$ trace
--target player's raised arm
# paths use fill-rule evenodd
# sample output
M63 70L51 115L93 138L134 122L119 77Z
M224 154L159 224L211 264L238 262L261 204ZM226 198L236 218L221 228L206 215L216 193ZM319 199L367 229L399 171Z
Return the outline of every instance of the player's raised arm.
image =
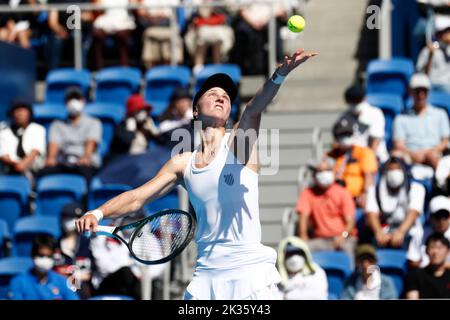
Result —
M317 55L317 53L309 53L302 49L297 51L289 57L285 56L283 63L278 67L270 79L266 81L262 88L257 92L255 96L248 104L242 115L239 128L245 129L247 121L259 116L267 107L277 93L281 85L289 73L297 67L308 60L308 59Z
M150 202L163 196L168 193L171 189L182 181L182 177L185 166L189 158L191 153L185 153L173 157L163 166L155 177L139 187L121 194L108 201L96 210L90 211L76 221L76 225L78 232L91 231L96 231L98 221L104 217L113 216L117 217L123 215L139 210L145 203Z

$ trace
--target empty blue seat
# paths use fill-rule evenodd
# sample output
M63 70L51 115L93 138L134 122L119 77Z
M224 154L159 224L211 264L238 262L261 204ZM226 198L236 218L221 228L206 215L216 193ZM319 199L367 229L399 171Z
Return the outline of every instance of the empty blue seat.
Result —
M45 176L38 180L37 187L37 214L51 216L60 216L63 206L68 203L79 201L81 201L83 196L86 192L87 187L85 178L82 176L70 174L53 174L51 175Z
M0 259L0 299L8 299L8 295L10 287L10 282L13 277L19 274L26 272L32 268L33 264L32 259L28 257L10 257L6 258Z
M177 189L175 189L170 192L164 196L151 202L146 205L145 206L148 215L151 215L157 212L167 209L174 209L179 208L179 202L178 193Z
M125 109L113 104L96 102L87 104L85 109L85 113L100 120L102 124L102 142L100 146L99 153L103 157L109 153L110 146L113 139L116 125L124 119L125 115Z
M415 70L413 62L411 60L403 58L394 58L390 60L372 60L367 67L367 93L387 93L399 95L405 100L407 98L408 92L409 80Z
M60 237L61 233L60 222L58 217L31 216L22 218L18 221L14 229L13 250L14 256L27 257L31 255L31 249L33 240L36 236L41 235L50 235L57 239Z
M106 184L101 186L91 187L89 192L88 199L88 210L92 210L99 207L109 200L118 195L124 192L131 190L131 186L120 184Z
M398 249L378 249L377 252L378 266L380 267L380 271L384 274L391 277L396 287L398 294L402 295L404 287L404 283L407 270L407 264L406 251Z
M313 261L320 265L325 271L327 275L328 287L329 296L339 298L343 290L346 279L352 272L351 261L349 257L346 253L339 251L324 251L322 252L314 252L312 255Z
M448 93L443 92L431 91L429 94L429 103L434 106L440 108L444 109L450 117L450 94Z
M33 120L38 123L42 125L46 128L48 135L48 130L51 124L55 120L59 120L63 121L67 119L68 115L67 110L64 104L37 104L33 106Z
M403 98L399 95L390 94L382 93L373 93L366 96L368 103L381 109L384 115L385 119L385 139L388 149L391 149L392 145L393 125L394 120L397 115L401 114L404 108Z
M46 95L45 99L46 103L57 103L64 104L64 100L65 92L68 87L75 86L79 87L82 90L86 97L88 97L91 78L90 72L87 70L77 70L70 68L63 68L59 69L55 69L48 72L46 79Z
M11 235L10 234L8 225L6 221L2 219L0 219L0 258L4 258L8 253L6 251L7 247L6 246L6 242L11 239Z
M146 85L145 90L145 98L154 108L152 112L152 116L159 116L167 107L169 103L170 97L176 87L185 87L189 86L191 75L190 69L184 66L157 66L148 70L145 76L145 81Z
M109 67L100 70L95 77L96 81L96 101L99 102L110 103L118 105L125 108L125 104L128 97L139 90L141 78L141 73L139 69L131 67Z
M0 176L0 219L3 219L7 223L9 230L12 230L17 220L22 216L28 213L28 198L31 191L31 187L28 179L23 176Z
M241 80L242 75L241 70L239 66L234 64L209 64L204 66L204 68L196 75L195 80L195 92L198 91L205 80L212 75L218 73L224 73L228 75L234 82L238 87ZM231 117L234 119L236 119L239 108L238 109L239 103L238 99L235 100L232 106Z

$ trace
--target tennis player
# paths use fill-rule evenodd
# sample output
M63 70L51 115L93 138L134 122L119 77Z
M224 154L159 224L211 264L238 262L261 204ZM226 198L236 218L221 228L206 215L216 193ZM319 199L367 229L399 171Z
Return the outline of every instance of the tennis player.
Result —
M226 130L226 125L230 115L232 104L238 93L237 88L229 76L219 73L208 78L196 94L193 101L193 112L195 120L202 121L201 144L195 152L184 152L173 157L165 164L154 178L138 188L121 194L107 202L97 209L87 213L75 223L79 232L96 231L98 223L103 217L126 215L139 209L144 205L164 195L179 183L188 191L191 203L196 213L198 229L195 237L198 250L197 262L193 278L184 295L184 299L279 299L277 285L281 278L275 266L276 260L276 250L261 244L261 226L259 217L258 180L259 172L257 144L256 139L245 139L245 133L250 130L259 131L261 116L277 93L282 83L290 72L317 53L306 53L303 49L296 52L290 57L286 56L283 62L250 102L244 110L240 120L230 131Z

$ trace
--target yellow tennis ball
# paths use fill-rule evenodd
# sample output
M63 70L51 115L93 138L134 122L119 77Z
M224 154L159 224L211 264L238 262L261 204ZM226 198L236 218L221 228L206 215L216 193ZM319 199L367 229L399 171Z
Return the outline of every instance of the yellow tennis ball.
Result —
M305 19L302 16L298 15L294 15L290 17L287 24L289 30L296 33L302 32L304 30L306 23Z

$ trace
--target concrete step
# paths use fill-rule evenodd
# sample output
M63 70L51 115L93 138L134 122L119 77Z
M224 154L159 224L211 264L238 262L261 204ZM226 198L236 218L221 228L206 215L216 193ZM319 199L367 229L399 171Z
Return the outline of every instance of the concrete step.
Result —
M259 202L261 206L268 205L275 207L292 207L296 202L298 195L296 186L282 185L259 185Z

